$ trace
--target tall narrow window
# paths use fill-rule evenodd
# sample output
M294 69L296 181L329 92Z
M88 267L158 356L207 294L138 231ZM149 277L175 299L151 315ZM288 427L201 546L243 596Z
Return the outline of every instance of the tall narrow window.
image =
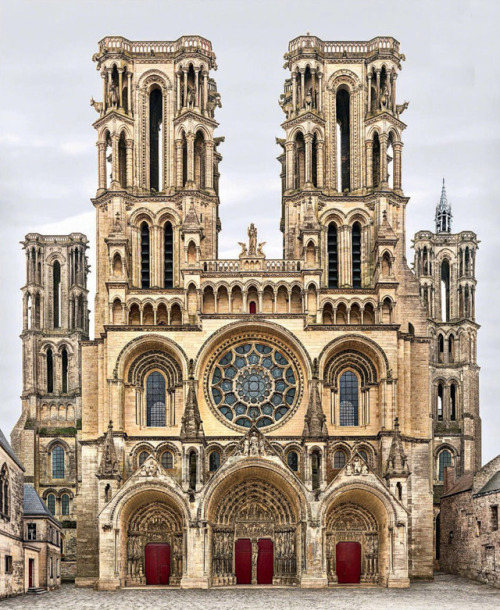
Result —
M149 105L150 119L149 123L150 131L149 145L150 161L150 190L162 191L162 156L161 152L162 144L162 109L163 105L162 100L162 94L160 89L155 88L150 92Z
M52 452L52 478L57 479L63 479L65 476L64 450L61 446L57 445Z
M51 349L49 348L46 354L46 363L47 385L47 391L49 394L54 392L54 382L53 359L53 354Z
M349 371L347 371L341 376L339 385L340 397L340 426L358 426L358 380L355 374Z
M147 222L143 222L141 225L141 285L142 288L150 288L150 231L149 226Z
M63 348L61 355L62 379L62 392L67 394L68 390L68 356L66 348Z
M328 240L327 244L328 254L328 288L338 288L338 251L337 230L337 226L333 222L328 225Z
M341 89L337 92L336 99L337 129L337 151L338 165L340 170L339 175L338 187L339 192L350 191L350 98L349 92L345 89Z
M355 222L352 228L352 284L353 288L361 288L361 226L359 222Z
M147 426L156 427L163 427L166 425L165 390L165 379L161 373L157 372L153 372L148 376L146 384L147 400Z
M166 222L164 228L164 288L172 288L173 286L173 230L172 226L170 222Z
M55 495L50 493L47 497L47 505L49 512L53 515L55 515L55 506L56 502Z
M126 159L127 153L125 137L125 133L122 132L119 139L118 148L118 155L119 177L120 186L123 190L127 186L126 179Z
M149 454L147 451L143 451L139 454L139 458L138 462L139 466L142 466L149 456Z
M61 514L64 516L68 516L70 513L69 506L70 508L70 501L69 496L68 494L64 494L61 499Z
M290 451L287 455L287 463L289 467L293 472L297 472L298 470L298 456L297 452L293 451Z
M447 467L452 465L452 457L450 451L444 450L439 454L438 465L438 480L443 482L444 478L444 469Z
M59 262L55 261L53 265L53 324L54 328L61 328L61 267Z
M448 322L450 319L450 269L448 259L443 259L441 266L441 281L440 285L441 289L441 313L443 322Z
M442 334L439 334L438 339L438 358L439 362L444 362L444 339Z
M334 455L333 465L334 469L341 469L345 466L346 460L346 454L341 450L337 450Z
M456 386L457 385L453 384L450 387L450 420L452 421L456 421L456 405L457 393Z
M189 486L191 490L196 490L197 474L197 457L195 451L191 451L189 455Z
M380 184L380 158L381 154L380 147L380 141L379 136L376 131L373 138L372 157L372 183L374 188L377 188Z
M220 466L220 453L217 451L213 451L210 453L209 460L209 470L210 472L214 472L218 470Z
M172 453L168 451L164 451L161 456L161 465L166 469L172 469L173 467L173 457Z
M443 399L444 389L442 383L438 384L437 395L437 417L438 421L442 421L443 419Z
M305 172L306 168L305 163L305 141L302 132L298 132L295 141L295 181L294 188L299 189L303 187L305 182Z
M320 485L320 453L316 450L311 453L311 465L312 485L313 489L319 489Z

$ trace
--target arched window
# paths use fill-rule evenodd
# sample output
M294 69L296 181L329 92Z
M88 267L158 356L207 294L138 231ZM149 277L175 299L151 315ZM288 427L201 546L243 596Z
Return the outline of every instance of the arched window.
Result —
M448 339L448 358L450 363L453 363L454 361L455 344L455 340L453 335L450 335Z
M9 518L9 507L10 503L9 494L9 475L6 463L4 465L0 474L0 513Z
M138 463L140 467L141 466L142 466L149 456L149 453L146 451L142 451L139 455Z
M345 89L339 89L336 95L336 111L337 133L337 156L338 178L338 192L350 191L351 188L350 183L350 93Z
M57 479L63 479L65 476L64 449L60 445L56 445L52 451L52 478Z
M334 469L341 469L345 466L346 460L346 454L341 450L337 450L334 454L333 465Z
M341 375L339 386L340 396L340 426L358 426L358 379L355 374L350 371L347 371Z
M327 244L328 252L328 288L338 288L338 251L337 230L337 226L333 222L328 225L328 240Z
M368 456L366 451L365 450L361 450L360 449L359 454L364 461L368 464Z
M105 488L105 494L104 492L105 498L105 502L109 502L111 500L112 494L111 488L110 484L107 484Z
M249 313L252 314L256 314L256 302L254 301L250 301L249 304Z
M155 87L151 92L149 98L149 122L150 136L149 141L150 181L150 189L158 192L163 190L162 161L163 154L162 145L162 137L163 103L161 90Z
M68 393L68 354L66 348L63 348L61 353L62 381L62 393Z
M118 144L118 159L119 175L119 179L120 187L124 189L127 185L126 174L126 157L127 153L125 137L125 132L121 132Z
M401 482L397 482L396 485L396 489L397 497L399 501L402 501L403 497L403 491Z
M169 451L164 451L161 456L161 463L162 467L168 470L173 468L173 456L171 452Z
M361 226L359 222L355 222L352 227L352 284L353 288L361 288Z
M209 470L210 472L214 472L218 470L220 466L220 453L217 451L213 451L210 453L209 460Z
M164 226L164 288L173 288L173 271L174 273L173 264L173 230L171 222L166 222Z
M311 455L311 465L312 487L314 489L319 489L320 485L320 454L318 450L314 450Z
M195 451L191 451L189 455L189 485L190 489L194 491L196 490L197 474L197 456Z
M443 322L448 322L450 319L450 268L448 260L444 259L441 264L441 314Z
M444 339L442 334L438 334L438 358L439 362L443 362L444 360Z
M298 455L296 451L290 451L287 455L287 463L289 467L293 472L297 472L298 470Z
M439 454L438 463L438 481L444 481L444 469L447 467L452 465L452 458L451 454L448 450L444 450Z
M49 348L46 354L46 362L47 384L47 391L49 394L54 392L54 382L53 359L53 354L51 349Z
M457 389L456 385L453 383L450 387L450 420L452 421L456 421L457 415L456 409Z
M147 418L147 426L152 427L164 427L166 424L166 411L165 407L166 403L165 392L165 379L161 373L154 371L147 377L146 386Z
M294 165L295 169L294 186L295 189L299 189L303 187L305 182L305 172L306 168L305 163L305 141L302 132L298 132L295 139L295 161Z
M54 328L61 328L61 267L59 261L55 261L53 265L53 324Z
M195 184L201 189L205 188L206 165L205 150L205 139L202 131L197 131L194 143L194 174Z
M150 230L147 222L143 222L140 227L141 237L141 288L150 288Z
M68 494L63 494L62 498L61 499L61 514L64 516L68 516L70 513L70 499Z
M442 421L443 419L443 406L444 390L443 386L440 382L438 385L437 392L437 417L438 421Z
M54 494L49 494L47 497L47 505L49 512L53 515L55 515L55 511L56 499Z

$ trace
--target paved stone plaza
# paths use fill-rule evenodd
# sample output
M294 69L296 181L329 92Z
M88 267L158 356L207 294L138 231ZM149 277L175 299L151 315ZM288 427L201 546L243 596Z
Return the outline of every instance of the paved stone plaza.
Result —
M38 596L24 596L3 600L1 608L24 608L49 610L57 608L112 610L171 609L184 608L206 610L235 610L271 609L275 610L308 609L321 610L357 608L356 610L376 608L441 609L500 608L500 589L450 575L438 574L433 582L414 582L409 590L373 588L342 588L315 590L287 588L245 588L213 589L208 591L169 589L127 589L116 592L101 592L90 589L76 589L71 585L63 585L62 589Z

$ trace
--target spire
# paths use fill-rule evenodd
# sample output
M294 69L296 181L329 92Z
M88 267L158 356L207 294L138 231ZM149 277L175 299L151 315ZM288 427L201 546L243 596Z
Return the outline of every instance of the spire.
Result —
M435 217L436 225L436 233L451 233L451 223L452 217L451 206L447 199L445 184L445 180L443 177L443 182L440 200L436 208L436 213Z
M196 383L194 377L193 366L193 362L190 360L189 369L188 392L184 414L182 418L180 435L182 440L201 440L204 436L203 427L198 405L196 391Z
M101 462L99 470L99 475L106 477L115 477L118 473L118 462L113 437L113 425L111 420L110 420L105 438Z
M315 359L313 370L313 377L310 384L309 399L307 410L305 417L303 434L304 438L311 439L325 439L328 435L326 423L326 417L323 412L319 386L317 360Z
M197 231L201 229L201 225L197 216L193 198L191 198L190 207L183 223L184 229L189 229Z

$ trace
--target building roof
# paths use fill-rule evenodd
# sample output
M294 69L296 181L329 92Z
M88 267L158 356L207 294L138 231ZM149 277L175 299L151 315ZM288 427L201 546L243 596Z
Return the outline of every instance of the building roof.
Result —
M23 466L12 449L9 443L3 433L1 429L0 430L0 446L14 461L23 471L24 472L25 470Z
M24 517L41 517L48 518L59 526L61 524L55 519L37 493L33 486L29 484L24 484Z
M474 496L492 493L500 491L500 471L499 469L488 481Z
M468 491L471 491L473 486L474 473L470 472L464 475L458 479L452 488L446 493L441 496L442 498L454 495Z

